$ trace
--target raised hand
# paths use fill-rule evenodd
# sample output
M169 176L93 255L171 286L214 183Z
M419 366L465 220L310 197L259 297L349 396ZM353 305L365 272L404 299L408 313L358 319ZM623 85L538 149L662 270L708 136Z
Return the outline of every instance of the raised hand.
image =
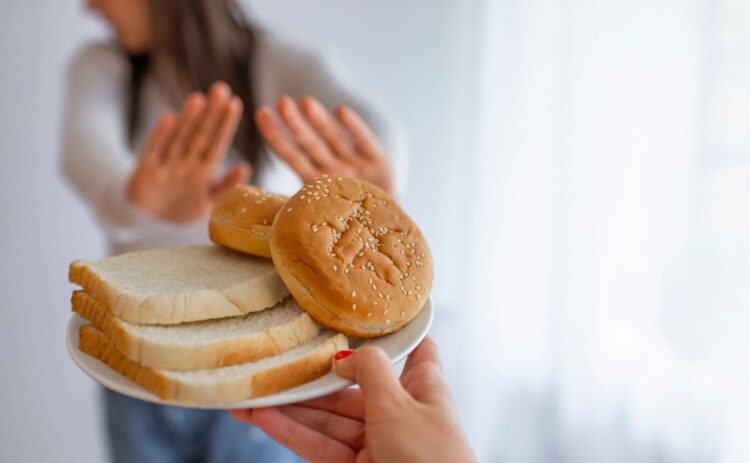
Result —
M173 222L184 223L191 222L208 214L217 196L239 183L246 181L250 174L250 166L243 164L235 165L218 183L213 180L216 169L225 156L236 131L242 111L242 101L233 94L225 83L215 83L210 89L207 97L200 93L193 93L188 96L179 116L168 113L161 118L148 141L128 184L128 198L137 206L151 215Z
M435 344L428 338L409 356L400 380L395 377L389 359L381 349L367 346L347 357L343 357L348 351L339 352L335 365L336 372L342 376L356 381L362 389L350 388L329 396L293 405L262 409L230 411L236 419L259 427L271 437L311 462L345 463L384 462L472 462L476 461L459 425L448 388L442 377L442 368Z
M357 177L374 184L393 194L393 178L388 159L370 129L354 111L345 106L338 107L333 115L318 101L309 97L302 99L299 105L287 95L279 99L277 107L278 115L269 107L262 107L256 111L256 121L260 132L267 143L306 183L321 175Z

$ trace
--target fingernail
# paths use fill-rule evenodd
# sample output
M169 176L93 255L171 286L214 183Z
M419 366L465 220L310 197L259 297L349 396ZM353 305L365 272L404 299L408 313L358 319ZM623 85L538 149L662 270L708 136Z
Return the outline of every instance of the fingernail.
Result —
M336 351L335 357L334 355L335 360L340 360L345 358L349 356L353 353L353 350L349 349L344 349L346 350L341 350L337 352Z

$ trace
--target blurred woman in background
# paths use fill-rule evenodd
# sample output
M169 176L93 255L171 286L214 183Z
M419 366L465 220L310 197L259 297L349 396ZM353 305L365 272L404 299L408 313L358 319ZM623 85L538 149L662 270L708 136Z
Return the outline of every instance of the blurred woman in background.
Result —
M116 34L116 42L92 44L81 49L70 66L64 122L62 164L64 175L92 210L113 253L207 242L207 217L217 195L246 180L279 193L291 193L303 183L323 174L357 176L393 192L395 183L392 166L403 160L394 131L365 101L349 90L326 56L291 45L250 24L236 0L89 0L88 7L105 18ZM104 398L111 456L118 462L148 461L273 462L296 461L296 456L266 438L259 430L241 425L223 411L194 410L146 403L105 390ZM264 150L264 140L274 153Z

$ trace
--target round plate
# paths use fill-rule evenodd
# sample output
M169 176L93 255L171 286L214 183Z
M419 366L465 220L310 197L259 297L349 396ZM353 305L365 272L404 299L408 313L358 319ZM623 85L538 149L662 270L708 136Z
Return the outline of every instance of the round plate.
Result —
M162 400L149 391L104 364L97 359L78 350L79 327L89 322L73 313L67 327L66 342L69 354L81 370L98 383L121 394L142 400L161 404L178 405L172 402ZM426 335L432 323L434 315L430 299L413 320L397 332L383 337L366 340L349 338L350 347L355 349L367 345L380 346L395 364L405 358L419 343ZM342 378L331 372L317 380L274 394L227 405L211 407L192 407L222 409L267 407L299 402L327 395L351 386L353 382Z

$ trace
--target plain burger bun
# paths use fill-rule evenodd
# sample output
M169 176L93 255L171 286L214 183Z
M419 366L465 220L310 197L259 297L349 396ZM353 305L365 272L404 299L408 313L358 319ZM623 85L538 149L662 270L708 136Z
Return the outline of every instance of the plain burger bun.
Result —
M273 261L282 279L300 305L316 320L327 327L354 337L376 337L396 331L415 317L429 296L433 279L432 260L428 246L421 231L390 195L374 185L352 178L321 177L304 187L287 201L273 223L270 245Z
M270 257L269 241L272 223L276 214L286 202L288 198L284 196L272 194L260 188L249 185L238 185L220 196L214 205L209 224L209 237L215 243L242 252L265 257Z

